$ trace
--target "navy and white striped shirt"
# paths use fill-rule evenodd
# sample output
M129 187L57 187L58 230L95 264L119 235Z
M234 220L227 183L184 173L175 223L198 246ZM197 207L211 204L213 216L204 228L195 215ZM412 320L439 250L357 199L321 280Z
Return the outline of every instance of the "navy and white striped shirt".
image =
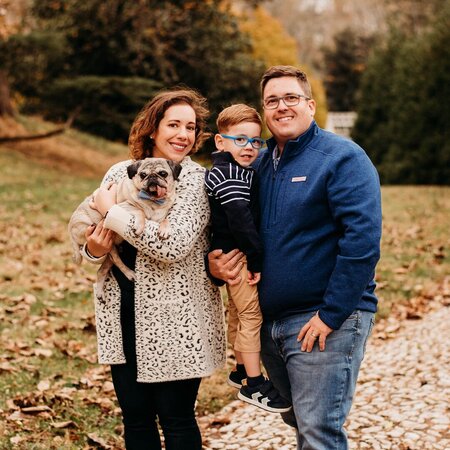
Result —
M259 192L257 175L253 168L240 166L229 152L216 152L212 154L213 166L205 175L205 186L209 197L212 217L212 249L222 249L225 253L237 247L246 255L247 259L248 270L255 272L261 272L262 256L262 245L258 234L259 218Z

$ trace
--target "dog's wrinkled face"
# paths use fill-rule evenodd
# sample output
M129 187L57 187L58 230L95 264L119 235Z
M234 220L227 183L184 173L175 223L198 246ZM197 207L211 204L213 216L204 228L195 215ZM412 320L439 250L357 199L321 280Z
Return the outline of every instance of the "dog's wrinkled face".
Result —
M181 169L180 165L171 161L160 158L146 158L146 159L138 161L128 167L128 176L133 182L136 188L140 193L140 198L154 200L163 200L173 184L174 181L177 180Z

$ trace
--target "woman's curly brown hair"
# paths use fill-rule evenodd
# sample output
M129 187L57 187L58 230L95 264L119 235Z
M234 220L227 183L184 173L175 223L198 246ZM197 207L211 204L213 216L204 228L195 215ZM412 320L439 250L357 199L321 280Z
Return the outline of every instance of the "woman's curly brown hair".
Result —
M211 134L205 131L207 119L209 115L209 111L207 105L207 100L197 92L189 88L177 88L160 92L145 105L136 118L131 128L128 143L130 151L130 155L133 160L138 160L152 156L153 151L154 141L150 137L157 129L168 108L177 104L187 104L192 107L196 115L195 143L189 154L195 153L209 137Z

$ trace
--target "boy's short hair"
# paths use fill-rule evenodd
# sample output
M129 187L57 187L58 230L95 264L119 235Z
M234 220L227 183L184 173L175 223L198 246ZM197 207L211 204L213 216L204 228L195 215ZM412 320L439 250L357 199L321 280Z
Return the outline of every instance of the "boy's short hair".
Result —
M234 104L222 110L217 119L216 123L219 133L223 133L231 127L239 124L245 122L249 122L258 124L262 127L262 120L260 114L254 108L244 104Z

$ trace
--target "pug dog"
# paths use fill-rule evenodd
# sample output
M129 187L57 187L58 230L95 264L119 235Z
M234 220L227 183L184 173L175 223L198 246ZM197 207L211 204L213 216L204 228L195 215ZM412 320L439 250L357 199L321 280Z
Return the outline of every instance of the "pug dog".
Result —
M150 219L159 223L158 235L162 239L167 239L170 235L170 224L166 217L169 210L175 201L176 185L181 169L181 165L169 160L161 158L148 158L138 161L127 167L128 178L124 178L117 183L116 203L131 213L135 216L135 230L136 235L142 234L145 224L145 219ZM101 214L90 206L93 201L93 195L86 198L77 208L72 215L68 225L68 229L73 249L73 259L75 263L80 264L82 260L81 250L86 242L85 233L87 228L93 224L97 225L103 218ZM99 269L97 275L95 291L100 300L103 296L103 288L107 273L114 264L121 270L130 281L134 281L135 273L124 264L119 255L116 245L120 244L123 240L122 236L116 235L113 248Z

